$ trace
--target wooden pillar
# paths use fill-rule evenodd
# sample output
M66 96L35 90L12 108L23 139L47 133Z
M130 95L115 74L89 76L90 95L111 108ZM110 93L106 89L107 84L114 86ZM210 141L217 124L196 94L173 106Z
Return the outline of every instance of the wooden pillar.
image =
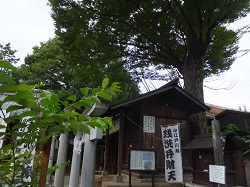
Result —
M213 145L215 161L215 164L218 165L224 165L224 163L222 151L221 139L220 124L218 120L212 120L212 129Z
M124 114L123 109L120 113L120 119L119 130L118 147L118 158L117 175L115 181L118 182L123 182L123 180L121 174L123 162L123 145L124 141L123 143L124 126Z
M236 174L238 185L243 186L247 186L246 176L245 169L244 159L243 154L241 150L235 150L235 157L234 155L235 160Z
M224 161L222 151L221 139L220 124L218 120L212 120L212 133L213 143L214 155L215 161L215 165L219 165L222 166L224 165ZM221 187L225 185L222 184L217 184L218 187Z
M43 150L42 148L43 153L42 158L42 163L40 175L39 182L39 187L44 187L46 183L46 179L47 175L48 165L50 153L50 149L51 145L52 137L50 137L47 142L43 145Z
M103 170L102 175L108 175L108 160L109 160L108 156L109 144L109 128L110 130L109 126L106 132L105 143L104 161L104 166Z

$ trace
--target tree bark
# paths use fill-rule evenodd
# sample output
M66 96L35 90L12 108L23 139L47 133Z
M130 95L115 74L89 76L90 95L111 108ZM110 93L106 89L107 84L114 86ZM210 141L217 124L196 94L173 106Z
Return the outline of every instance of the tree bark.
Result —
M181 68L181 72L183 76L185 90L202 102L204 102L203 84L204 74L204 60L203 58L195 59L191 57L187 56L184 61ZM205 112L202 112L197 114L191 115L191 129L194 134L206 134L207 132L207 127L206 116Z

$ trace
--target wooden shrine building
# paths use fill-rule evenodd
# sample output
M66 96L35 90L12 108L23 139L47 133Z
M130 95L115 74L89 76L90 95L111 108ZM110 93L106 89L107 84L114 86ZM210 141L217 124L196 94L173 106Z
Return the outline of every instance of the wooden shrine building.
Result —
M116 174L119 176L123 173L128 173L128 164L129 148L138 149L156 149L157 175L161 175L164 176L165 170L165 157L163 149L163 145L161 135L161 126L170 125L180 123L182 148L191 141L191 132L190 130L189 115L205 111L209 109L205 104L201 102L178 86L178 81L175 80L155 90L117 104L110 106L106 113L103 115L108 116L112 116L115 124L116 124L115 129L111 129L106 135L102 141L105 142L105 153L104 170L108 171L109 174ZM145 116L153 116L155 120L154 131L153 133L144 132L143 120ZM191 167L192 162L191 154L183 149L182 153L183 169ZM134 172L133 174L141 178L145 177L145 173L141 172Z
M196 183L208 186L217 186L217 184L209 181L209 165L215 165L214 153L213 146L212 138L212 134L208 134L206 135L199 135L195 136L191 142L184 147L187 149L192 150L193 154L193 164L192 168L193 176L193 183ZM225 174L225 180L226 186L246 186L246 178L244 165L243 160L243 153L242 148L240 144L234 136L234 133L224 133L225 141L224 149L223 151L224 165L226 169Z

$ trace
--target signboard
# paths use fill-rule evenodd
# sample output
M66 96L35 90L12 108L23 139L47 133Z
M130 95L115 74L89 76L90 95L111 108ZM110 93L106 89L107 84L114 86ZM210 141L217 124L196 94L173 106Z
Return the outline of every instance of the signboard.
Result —
M154 171L155 169L155 151L153 150L130 150L130 170L137 170Z
M225 166L213 165L209 165L209 181L212 182L223 184L225 184L226 179L225 178L225 174L226 168Z
M155 117L153 116L144 116L143 119L143 132L151 133L155 133Z
M161 129L162 134L163 146L165 157L165 178L167 182L172 183L179 182L183 182L183 175L182 164L181 145L181 141L179 124L176 125L162 126Z

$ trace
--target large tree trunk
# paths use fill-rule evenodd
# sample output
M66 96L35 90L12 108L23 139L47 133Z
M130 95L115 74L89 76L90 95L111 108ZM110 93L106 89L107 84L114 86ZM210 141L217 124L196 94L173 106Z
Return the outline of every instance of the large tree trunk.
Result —
M201 58L197 60L193 58L191 58L187 56L185 59L183 64L181 68L181 72L183 76L184 82L185 90L202 102L204 102L203 86L204 72L204 62L202 58ZM205 112L200 112L202 113L195 114L191 116L191 129L194 134L206 134L207 132L207 127L206 116Z

